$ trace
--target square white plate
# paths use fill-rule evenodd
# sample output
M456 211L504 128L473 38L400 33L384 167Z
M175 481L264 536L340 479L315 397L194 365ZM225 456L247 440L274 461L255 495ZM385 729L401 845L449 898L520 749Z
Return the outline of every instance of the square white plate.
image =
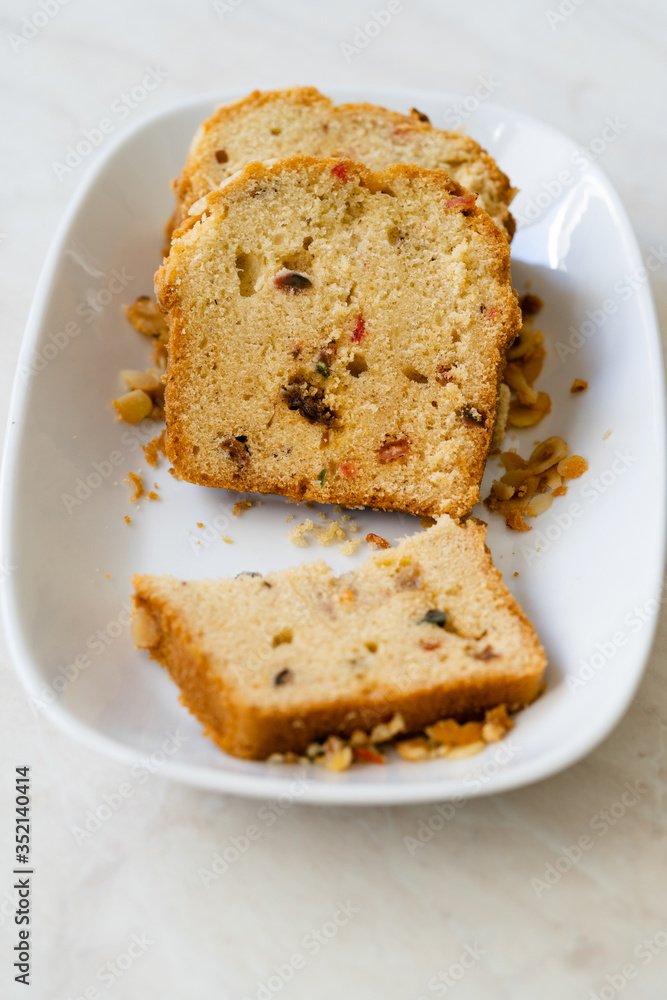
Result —
M227 94L215 94L191 101L144 120L108 148L84 180L48 255L26 331L12 403L4 463L2 516L4 617L13 658L34 705L87 745L131 763L154 752L162 774L201 787L259 797L299 793L302 801L339 804L402 803L493 793L541 779L578 760L607 735L630 704L650 648L660 595L665 519L663 371L656 322L645 271L628 219L611 185L595 164L584 159L572 141L535 120L483 103L467 125L521 190L512 210L523 223L513 241L513 277L520 294L529 286L547 303L537 324L546 332L547 360L538 385L553 395L553 413L538 427L521 432L509 441L527 455L535 439L557 434L591 467L526 533L518 534L482 507L476 513L490 521L488 542L507 583L536 626L549 654L547 694L519 716L510 738L470 760L356 766L345 774L243 761L226 756L201 735L199 725L180 705L168 673L133 648L127 625L132 572L166 572L192 578L271 570L324 555L339 572L362 560L364 545L352 560L334 548L295 548L286 538L288 513L301 520L311 512L272 497L237 518L229 515L240 495L174 482L164 461L154 473L145 464L140 446L155 434L156 426L133 428L115 421L110 401L119 392L118 370L148 364L149 343L127 325L120 308L140 294L151 294L164 223L173 206L168 181L179 172L194 129ZM372 100L404 111L416 105L437 125L446 126L453 101L446 96L412 91L333 91L334 100ZM421 528L415 517L355 511L363 533L374 530L391 540ZM124 479L131 469L158 483L162 500L131 505ZM588 391L575 397L568 392L574 377L589 380ZM178 749L164 740L176 730L188 738ZM484 485L498 473L491 460Z

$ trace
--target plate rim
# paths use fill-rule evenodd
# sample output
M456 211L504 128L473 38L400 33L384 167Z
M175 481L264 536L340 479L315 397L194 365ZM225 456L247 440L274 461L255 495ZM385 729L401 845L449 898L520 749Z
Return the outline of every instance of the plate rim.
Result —
M411 804L476 798L520 788L555 775L585 757L611 733L628 710L645 673L660 615L656 615L643 633L635 657L636 666L616 707L584 732L570 739L563 749L557 746L536 758L494 775L483 787L462 790L463 776L432 778L393 785L379 782L351 783L343 775L308 781L300 804L367 806ZM13 549L12 527L16 505L16 472L27 409L28 382L24 383L18 374L37 348L49 295L69 233L92 189L117 152L143 130L197 105L223 103L243 96L245 92L212 90L178 100L141 117L117 135L86 168L67 205L53 235L38 278L21 343L9 404L0 478L0 545L4 559L10 566ZM296 765L283 776L240 774L207 766L165 761L159 773L181 784L256 799L268 799L287 794L296 777L308 772ZM655 430L660 444L656 480L660 485L660 508L664 516L667 498L667 475L665 455L665 382L661 340L650 282L644 284L637 290L637 303L652 364L647 376L656 404L656 417L663 416ZM0 592L0 606L9 655L27 695L37 697L38 669L25 644L18 613L20 604L12 572L3 576ZM145 758L150 751L141 753L76 718L58 701L43 708L46 717L65 733L91 749L119 762L131 764ZM382 103L422 100L457 101L455 94L420 88L389 86L344 86L320 84L321 91L357 101L359 91ZM628 259L636 268L645 266L628 213L614 185L597 163L589 163L586 168L598 181L613 209ZM537 118L486 100L483 108L518 124L548 132L561 142L577 145L570 136ZM660 519L656 566L665 564L665 516ZM659 570L654 581L657 590L662 580Z

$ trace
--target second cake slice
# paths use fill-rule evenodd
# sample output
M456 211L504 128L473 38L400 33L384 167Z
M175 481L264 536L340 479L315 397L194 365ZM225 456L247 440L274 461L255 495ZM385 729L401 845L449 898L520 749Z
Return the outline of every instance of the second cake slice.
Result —
M171 334L166 396L167 452L178 478L205 485L428 514L465 515L476 501L492 430L505 351L520 326L520 313L510 280L508 243L493 222L447 174L401 163L376 174L349 160L293 157L269 163L252 163L193 206L156 278L159 301L169 316Z

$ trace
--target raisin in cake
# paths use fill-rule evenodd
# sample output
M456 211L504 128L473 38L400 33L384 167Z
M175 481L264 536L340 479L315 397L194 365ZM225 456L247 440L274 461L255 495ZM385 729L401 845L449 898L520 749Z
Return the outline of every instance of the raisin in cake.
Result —
M446 173L400 163L377 174L349 160L296 157L248 166L192 207L187 221L175 235L170 253L156 277L157 298L169 316L170 340L166 390L167 452L178 478L197 484L418 513L464 515L476 502L492 430L505 351L520 326L520 312L510 279L509 246L496 225Z
M165 666L182 691L181 699L223 750L237 756L262 759L274 752L303 752L310 742L327 734L349 736L356 728L366 730L400 712L409 731L417 731L443 717L472 718L501 703L517 709L531 702L539 692L546 657L532 627L504 585L485 546L485 526L471 519L463 526L444 516L435 526L369 558L358 568L338 578L322 560L262 576L251 574L228 580L183 581L167 576L135 576L135 641Z
M414 109L409 116L369 104L337 105L313 88L296 88L287 90L268 92L255 91L244 99L219 107L213 115L201 125L193 140L183 172L173 185L177 203L172 225L177 228L192 204L249 162L300 154L324 157L345 157L363 162L371 169L378 170L398 162L412 162L431 169L444 169L460 184L479 195L478 203L512 239L515 224L508 207L515 193L508 179L488 154L469 136L432 127L426 116Z

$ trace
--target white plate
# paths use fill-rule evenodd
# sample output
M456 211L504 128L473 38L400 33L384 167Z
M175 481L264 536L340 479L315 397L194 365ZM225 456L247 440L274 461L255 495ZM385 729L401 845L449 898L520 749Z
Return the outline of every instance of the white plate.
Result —
M229 516L238 495L175 482L164 464L145 479L159 483L161 501L130 504L124 478L130 470L148 471L138 444L154 435L114 421L110 401L118 391L118 370L147 365L149 344L125 323L120 306L151 290L164 224L173 204L167 181L179 172L192 133L223 93L194 100L146 119L110 146L84 180L48 255L26 331L11 410L3 477L4 617L13 658L34 705L92 748L131 763L156 751L161 773L193 785L251 796L298 795L302 801L348 804L430 801L498 792L544 778L581 758L608 734L630 704L651 645L663 565L664 485L664 394L657 324L637 245L617 195L596 164L584 162L572 141L535 120L483 103L466 124L522 191L512 208L518 218L539 216L519 228L513 244L513 280L521 293L529 280L547 305L539 318L549 350L539 385L553 395L554 411L538 428L522 432L514 439L525 456L536 438L558 433L591 468L526 534L510 532L498 516L490 515L489 544L506 581L538 629L550 659L547 694L519 717L510 739L469 760L358 766L343 774L236 760L219 752L179 702L165 671L133 649L122 604L129 601L132 572L166 572L196 578L274 569L323 555L340 571L364 557L346 558L335 548L295 548L286 538L286 516L311 513L273 497L237 518ZM452 100L420 91L333 91L335 100L371 100L404 110L416 105L441 126ZM358 511L363 533L374 530L391 539L420 528L416 518ZM589 380L588 392L573 397L568 390L575 377ZM164 742L176 730L188 738L180 747Z

